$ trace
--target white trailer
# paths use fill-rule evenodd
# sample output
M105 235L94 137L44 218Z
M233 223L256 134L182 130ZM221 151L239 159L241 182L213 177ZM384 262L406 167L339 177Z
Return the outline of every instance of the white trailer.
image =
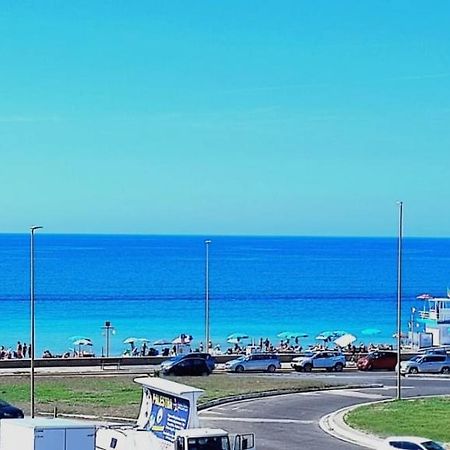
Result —
M0 450L95 450L96 426L85 422L61 419L31 418L23 419L5 419L1 421L0 446Z
M254 434L238 435L229 435L227 431L221 429L205 428L200 428L197 410L197 400L202 395L203 390L191 387L160 378L150 377L134 379L137 383L141 384L143 389L140 413L135 426L114 426L100 427L97 431L97 450L247 450L255 449Z

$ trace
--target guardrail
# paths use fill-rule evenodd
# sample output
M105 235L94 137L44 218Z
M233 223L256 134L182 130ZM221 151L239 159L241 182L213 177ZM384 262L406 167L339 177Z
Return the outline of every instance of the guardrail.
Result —
M39 358L35 359L35 367L49 368L56 367L111 367L115 366L119 368L125 366L140 366L144 365L155 366L168 359L170 357L156 356L150 357L136 356L134 357L86 357L64 358ZM26 369L30 367L30 359L6 359L0 361L0 370L4 368ZM225 363L242 355L231 354L233 355L218 355L214 356L218 364ZM284 353L277 353L282 363L287 363L300 354L296 353ZM402 353L402 360L407 360L418 353ZM352 355L349 354L345 354L348 361ZM364 356L364 353L358 353L357 356Z

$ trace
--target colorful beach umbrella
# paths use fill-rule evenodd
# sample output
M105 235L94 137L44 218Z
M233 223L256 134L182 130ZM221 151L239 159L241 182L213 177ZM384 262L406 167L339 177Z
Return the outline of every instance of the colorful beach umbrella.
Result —
M373 336L377 335L381 333L381 330L377 328L366 328L361 331L361 335L362 334L366 336Z

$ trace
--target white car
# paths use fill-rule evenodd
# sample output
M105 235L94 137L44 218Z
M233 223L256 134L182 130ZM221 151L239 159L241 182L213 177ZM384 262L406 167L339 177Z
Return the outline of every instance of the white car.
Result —
M383 441L383 445L380 450L396 449L419 450L445 450L445 448L440 444L434 441L430 440L426 438L406 436L399 436L397 437L391 437L387 438Z
M326 350L325 351L313 352L307 352L300 356L293 359L291 365L295 371L301 372L302 371L309 372L313 369L325 369L328 371L334 370L338 372L342 371L346 364L346 358L341 352Z
M418 355L414 357L407 361L402 361L400 367L401 374L433 373L450 374L450 359L447 355L435 354L426 354L424 355Z

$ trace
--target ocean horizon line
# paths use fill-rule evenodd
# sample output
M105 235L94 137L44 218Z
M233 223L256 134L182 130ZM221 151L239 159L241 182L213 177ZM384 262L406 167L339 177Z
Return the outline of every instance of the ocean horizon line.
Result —
M362 239L385 240L395 240L399 237L395 235L308 235L274 234L218 234L196 233L141 233L119 232L46 232L45 227L38 234L49 236L108 236L131 237L146 237L165 238L178 237L210 239L219 238L252 238L307 239ZM450 240L450 235L448 236L403 236L403 240ZM0 236L28 236L30 232L0 232Z

